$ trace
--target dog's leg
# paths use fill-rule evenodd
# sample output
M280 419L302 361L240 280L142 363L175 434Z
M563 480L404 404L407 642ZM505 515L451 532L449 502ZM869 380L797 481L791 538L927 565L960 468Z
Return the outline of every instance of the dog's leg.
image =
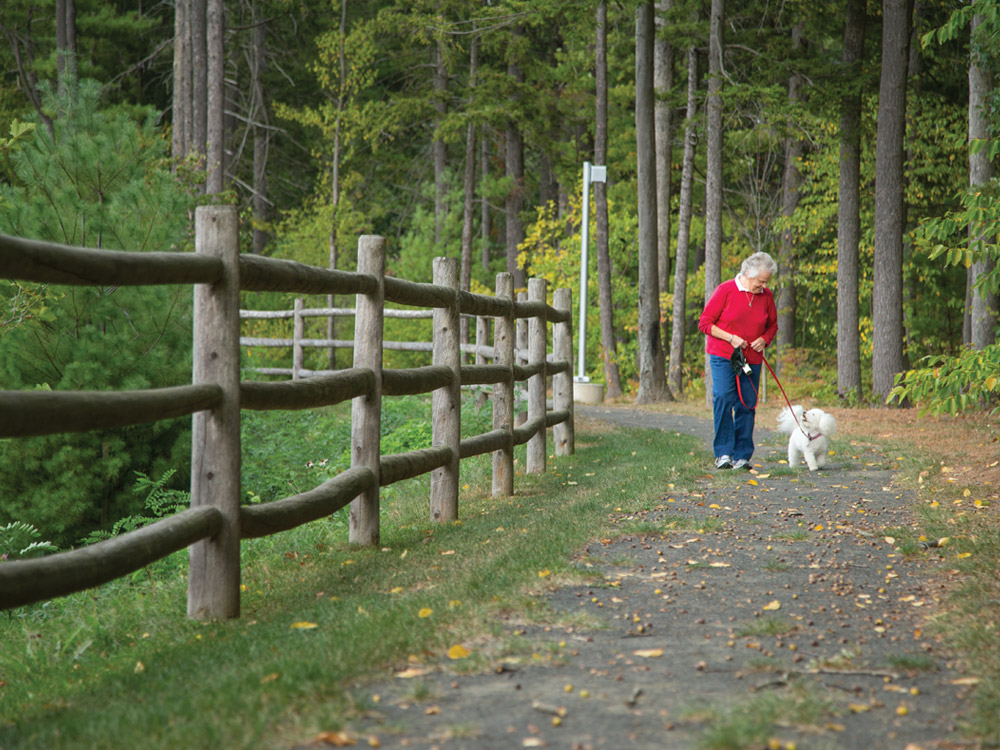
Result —
M788 464L790 468L794 468L798 463L799 454L792 441L790 439L788 446Z
M806 462L810 471L814 471L818 470L819 466L816 455L812 451L807 449L803 454Z

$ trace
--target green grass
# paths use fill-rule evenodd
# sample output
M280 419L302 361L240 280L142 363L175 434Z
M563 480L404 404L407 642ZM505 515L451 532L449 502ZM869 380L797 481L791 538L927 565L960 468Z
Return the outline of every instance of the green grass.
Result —
M836 704L817 687L808 686L793 682L784 690L764 693L745 702L719 710L713 710L708 713L709 725L699 736L698 747L704 750L752 750L769 746L769 741L798 727L812 728L835 716L838 711Z
M917 652L915 653L906 653L890 655L885 659L887 666L897 670L915 672L932 671L939 668L938 661L924 653Z
M791 565L786 562L784 562L777 558L773 558L761 565L761 569L773 572L785 572L791 569Z
M737 635L742 636L752 636L756 637L784 635L793 631L798 627L794 621L787 617L781 616L766 616L760 618L749 620L737 630Z
M346 723L366 700L355 686L366 679L381 679L412 656L418 663L441 660L452 645L463 644L473 652L468 661L488 667L505 646L494 627L500 613L513 610L528 621L551 616L537 598L523 596L524 589L546 587L555 578L580 575L570 558L593 537L620 533L610 521L617 507L630 512L658 504L669 472L670 482L690 482L692 477L672 467L685 467L700 441L635 429L593 434L578 431L576 455L551 459L545 475L516 476L514 497L490 498L489 455L461 462L459 522L434 525L429 520L427 476L383 489L381 547L372 550L347 545L345 511L287 533L243 543L242 617L234 621L202 623L186 619L186 554L180 553L135 576L48 603L0 613L0 746L7 750L26 748L176 748L180 747L285 748ZM326 436L339 434L342 411L332 410L307 419L275 411L273 429L258 421L251 425L262 442L245 460L244 488L259 497L283 496L323 481L322 471L339 455ZM402 400L405 417L394 423L393 437L424 434L414 420L427 420L422 399ZM629 493L621 493L621 477L628 477ZM267 440L269 435L281 436L280 446ZM601 465L614 465L615 471L594 470Z

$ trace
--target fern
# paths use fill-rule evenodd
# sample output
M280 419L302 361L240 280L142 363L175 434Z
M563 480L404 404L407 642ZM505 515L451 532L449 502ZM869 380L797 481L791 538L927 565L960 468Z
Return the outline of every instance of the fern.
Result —
M13 521L0 528L0 560L21 559L36 557L58 551L57 546L48 541L43 541L39 539L41 532L31 524L19 521Z
M184 510L189 504L189 493L181 490L170 489L166 487L177 471L169 468L159 479L154 480L142 472L136 472L136 487L138 491L147 493L143 504L144 510L142 514L126 516L115 523L110 531L104 530L93 531L81 540L81 544L89 545L112 537L122 535Z

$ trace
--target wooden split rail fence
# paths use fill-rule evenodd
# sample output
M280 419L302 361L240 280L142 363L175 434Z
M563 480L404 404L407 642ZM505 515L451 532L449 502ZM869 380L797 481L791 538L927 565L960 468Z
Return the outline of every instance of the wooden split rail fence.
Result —
M458 517L459 460L492 452L492 494L513 494L513 448L526 443L526 472L545 472L547 427L553 427L556 454L574 453L572 378L571 298L569 289L557 289L549 306L545 280L529 279L527 301L515 301L511 274L498 274L495 297L460 291L457 259L435 258L433 284L408 281L384 276L384 239L373 235L359 238L358 272L327 270L289 261L238 253L238 216L233 206L202 206L195 213L195 254L122 252L70 247L0 235L0 277L31 282L76 285L194 284L193 381L191 385L126 392L44 392L0 391L0 439L111 428L192 415L191 508L132 532L79 549L40 558L0 563L0 610L50 599L113 580L189 546L188 616L217 620L239 616L240 540L274 534L326 516L350 504L349 541L357 546L379 544L379 487L430 472L430 517L439 522ZM280 382L240 382L240 290L317 294L357 294L353 368ZM316 408L352 399L352 467L310 491L265 504L240 506L240 409L269 410ZM382 368L384 303L388 301L433 309L432 365L396 370ZM432 392L432 446L407 453L382 456L380 448L381 397ZM462 313L495 318L492 364L461 365L458 324ZM492 385L493 430L461 440L460 385ZM514 427L514 382L527 380L527 421ZM516 320L528 319L528 364L515 363ZM547 361L547 322L553 322L551 361ZM546 407L546 377L552 376L552 411Z

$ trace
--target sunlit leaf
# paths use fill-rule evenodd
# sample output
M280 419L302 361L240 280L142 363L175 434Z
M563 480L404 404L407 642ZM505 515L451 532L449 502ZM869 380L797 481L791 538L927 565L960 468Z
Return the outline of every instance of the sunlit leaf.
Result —
M424 607L426 608L421 608L418 612L418 617L423 618L429 618L433 613L433 609Z
M763 610L770 611L775 611L781 609L781 603L777 600L773 600L762 607Z
M299 621L291 624L291 629L300 629L305 630L314 629L319 627L317 623L313 622L305 621Z
M456 644L449 648L448 653L448 658L455 660L467 658L472 652L460 644Z

